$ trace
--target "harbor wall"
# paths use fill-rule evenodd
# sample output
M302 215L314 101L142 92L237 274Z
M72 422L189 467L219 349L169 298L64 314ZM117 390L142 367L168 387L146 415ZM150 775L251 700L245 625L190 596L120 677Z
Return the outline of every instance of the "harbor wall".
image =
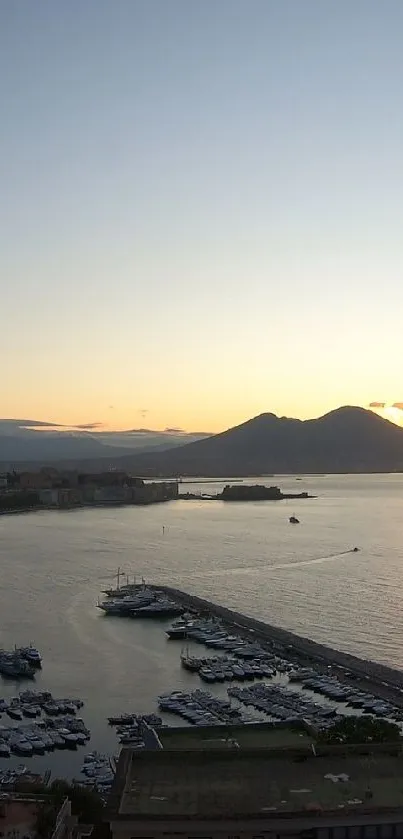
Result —
M313 660L329 666L335 666L349 670L356 676L382 686L403 689L403 671L402 671L334 649L279 627L273 626L199 597L168 586L158 586L157 588L187 608L196 610L200 612L206 612L219 618L232 627L246 631L259 641L268 641L277 643L288 650L306 658L308 662Z

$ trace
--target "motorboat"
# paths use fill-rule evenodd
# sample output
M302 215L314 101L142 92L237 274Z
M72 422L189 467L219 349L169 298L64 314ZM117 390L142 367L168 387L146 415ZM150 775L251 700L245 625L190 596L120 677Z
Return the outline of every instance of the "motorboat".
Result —
M21 755L28 756L32 755L33 751L33 746L29 741L24 738L20 738L12 742L12 747L11 745L12 750L17 754Z
M37 715L37 710L35 706L26 705L22 705L24 706L21 706L22 714L26 717L31 718L35 718Z
M16 706L12 707L11 705L10 708L8 708L6 713L13 719L18 720L22 720L22 712L20 708Z
M289 519L289 523L294 524L299 524L300 522L298 518L294 515L291 515Z
M30 742L32 746L34 752L40 754L44 754L44 753L46 749L46 745L42 738L37 737L30 739Z

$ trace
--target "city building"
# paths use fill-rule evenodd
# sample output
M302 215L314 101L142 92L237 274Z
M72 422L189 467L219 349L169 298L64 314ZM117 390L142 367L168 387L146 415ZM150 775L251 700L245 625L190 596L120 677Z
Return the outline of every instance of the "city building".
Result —
M82 473L72 470L58 470L52 467L44 467L39 470L13 473L14 507L62 507L66 508L85 505L142 504L149 504L176 499L178 495L178 483L174 481L146 482L140 478L131 476L125 472L113 470L92 474ZM3 501L2 508L13 509L13 497L6 498L10 490L6 475L0 488L0 497Z
M42 839L43 834L41 822L42 815L49 805L46 796L32 794L11 792L0 794L0 836L4 839ZM80 833L77 824L77 818L71 815L71 802L66 798L63 802L58 812L55 813L53 826L49 823L47 835L48 839L76 839Z
M40 470L36 471L26 471L20 472L18 476L19 480L19 488L23 490L30 489L38 490L43 489L52 488L54 479L54 477L45 470Z
M107 809L107 817L113 839L284 839L403 839L403 757L399 747L382 746L370 753L360 754L360 747L331 747L321 756L296 750L235 749L228 748L187 751L138 751L127 749L121 751L116 774Z

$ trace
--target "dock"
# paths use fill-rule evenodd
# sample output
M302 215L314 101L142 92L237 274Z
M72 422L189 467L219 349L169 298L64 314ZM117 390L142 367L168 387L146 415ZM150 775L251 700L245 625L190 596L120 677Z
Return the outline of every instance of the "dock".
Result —
M188 610L211 615L218 618L229 628L260 642L265 642L281 649L286 649L288 658L297 660L300 665L314 664L322 669L337 668L337 676L341 681L352 682L358 687L361 681L365 690L369 690L376 696L392 700L398 707L403 708L403 672L393 668L340 651L289 631L235 611L197 596L169 586L160 585L149 587L156 588Z

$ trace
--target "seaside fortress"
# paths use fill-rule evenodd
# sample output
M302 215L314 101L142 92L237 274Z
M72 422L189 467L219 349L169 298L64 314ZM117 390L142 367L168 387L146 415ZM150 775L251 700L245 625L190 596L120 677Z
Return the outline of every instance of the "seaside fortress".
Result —
M399 745L394 747L382 745L370 752L359 747L329 747L322 756L316 756L314 751L251 749L235 748L230 741L224 741L221 748L168 751L164 749L139 752L129 749L121 750L116 775L107 808L107 819L113 839L283 839L299 837L303 839L403 839L403 759Z

